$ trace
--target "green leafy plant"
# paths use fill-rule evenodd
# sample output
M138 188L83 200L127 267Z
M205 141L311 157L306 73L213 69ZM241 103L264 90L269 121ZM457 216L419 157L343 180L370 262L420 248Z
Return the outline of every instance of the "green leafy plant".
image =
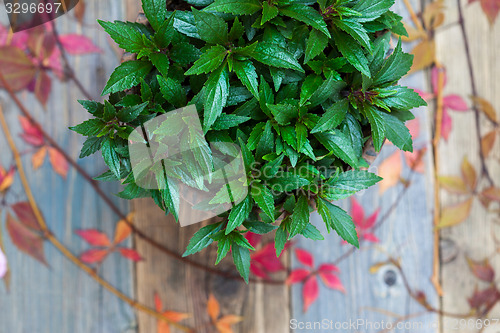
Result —
M348 197L377 183L381 179L374 174L359 169L368 166L362 157L363 146L371 137L378 152L386 138L403 150L412 151L412 138L404 122L414 117L409 110L426 104L413 90L397 85L397 81L408 72L412 63L412 56L403 52L400 40L389 57L392 35L407 35L399 16L389 10L395 0L268 0L190 0L191 9L168 11L165 0L143 0L143 9L149 25L127 22L98 22L121 48L136 55L136 60L126 61L116 68L102 92L111 96L105 102L79 101L93 118L71 129L87 137L80 156L84 157L100 151L110 170L95 179L121 181L125 186L119 197L127 199L150 197L167 213L172 212L178 195L176 191L143 189L134 182L127 142L128 135L137 127L157 116L194 103L200 115L208 143L228 142L240 144L247 173L249 194L228 212L221 214L222 221L201 228L190 241L185 255L194 254L216 241L218 246L217 264L231 251L235 265L244 279L248 282L251 245L243 235L248 232L263 234L275 231L275 246L278 257L288 240L297 235L319 240L324 237L309 221L310 211L317 209L329 231L334 230L349 243L359 246L356 230L350 215L330 202Z

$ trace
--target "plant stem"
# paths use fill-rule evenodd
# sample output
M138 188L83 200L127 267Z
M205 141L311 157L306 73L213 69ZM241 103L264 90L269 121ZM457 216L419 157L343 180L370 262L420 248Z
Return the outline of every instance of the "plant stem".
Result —
M158 319L166 322L185 332L192 332L194 331L190 328L172 321L165 317L160 313L136 301L122 293L108 282L102 278L90 267L86 265L60 242L49 228L44 219L37 205L28 182L26 176L19 152L12 137L4 115L2 106L0 104L0 124L3 130L9 146L13 154L21 181L23 187L30 205L41 229L43 236L69 260L79 268L85 272L103 287L135 309L142 311Z

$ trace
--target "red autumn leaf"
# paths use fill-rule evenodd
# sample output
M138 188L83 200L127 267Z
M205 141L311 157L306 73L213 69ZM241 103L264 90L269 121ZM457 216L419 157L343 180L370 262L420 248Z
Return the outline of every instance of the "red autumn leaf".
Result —
M326 272L319 272L319 275L323 282L328 288L341 291L341 292L345 292L345 289L341 281L338 276L332 273Z
M83 20L85 13L86 6L85 1L86 0L79 0L77 4L75 6L73 11L75 17L80 24L83 24Z
M486 15L491 26L492 25L493 25L500 11L500 1L498 0L479 0L481 5L481 7L483 11ZM469 0L468 3L470 4L474 2L479 1L477 0Z
M495 201L500 203L500 188L494 187L489 187L481 192L481 196L482 196L490 201Z
M474 276L483 281L489 282L493 282L495 277L495 272L493 268L487 259L480 262L473 261L472 259L468 258L467 259L468 264Z
M185 313L176 312L172 311L163 311L163 307L161 299L158 293L154 293L154 299L155 307L156 311L160 313L169 320L174 322L178 322L185 319L189 317L189 315ZM157 333L170 333L170 328L168 323L162 320L158 320L157 327Z
M379 183L379 193L382 194L388 189L398 184L401 178L402 166L401 155L399 151L395 151L392 155L387 158L380 164L379 169L379 176L383 178Z
M57 44L54 34L43 26L37 26L30 30L26 46L28 47L29 53L35 57L41 64L46 64L45 62L56 48Z
M19 202L10 206L15 213L20 222L24 225L32 229L36 230L41 231L41 229L35 214L32 209L31 205L27 202Z
M42 146L37 152L32 155L32 161L33 169L36 170L43 165L47 151L47 147L46 146Z
M308 270L304 269L294 269L287 278L285 283L288 285L289 285L301 282L311 274L312 273Z
M86 263L90 264L102 262L106 257L108 254L108 249L91 249L86 251L80 255L80 260Z
M449 135L452 129L452 120L447 109L443 109L442 112L441 132L441 136L443 137L445 141L447 141L449 137Z
M479 311L482 308L488 308L492 305L497 302L497 298L499 297L499 293L495 286L492 286L484 290L480 291L476 289L473 294L469 299L468 297L468 302L471 308Z
M7 218L6 226L9 234L13 243L18 249L39 261L45 265L47 265L44 253L44 240L41 236L30 229L20 222L15 219L8 213Z
M319 272L328 272L326 273L340 272L339 268L336 265L332 264L324 263L326 264L321 264L318 269Z
M8 172L0 166L0 192L3 192L9 188L13 183L14 179L15 169L11 168Z
M302 293L303 297L303 312L307 312L307 311L312 303L313 304L317 299L319 295L319 288L317 278L316 276L310 276L305 283L303 287Z
M97 246L108 247L111 245L111 242L106 234L98 230L94 229L88 229L84 230L79 230L75 231L76 234L82 238L88 243L93 246Z
M419 137L420 131L420 122L418 118L416 118L406 122L407 129L408 128L413 140L415 140Z
M61 43L68 54L75 55L87 54L92 53L100 53L103 51L98 47L87 37L82 35L74 34L68 34L64 35L61 35L60 38Z
M260 243L262 237L263 236L252 232L247 232L245 235L245 237L254 248Z
M379 240L370 230L374 225L377 219L379 212L379 208L371 215L366 219L363 207L352 197L351 202L351 214L353 221L356 226L356 230L359 238L363 239L367 241L375 242L379 242Z
M469 107L463 98L458 95L451 94L453 95L448 95L444 97L443 98L443 106L444 108L448 108L457 111L468 111Z
M251 264L250 269L253 274L259 277L264 278L268 278L267 272L272 273L285 269L280 260L276 256L274 246L274 242L270 242L251 254Z
M19 118L23 132L21 136L24 140L26 142L31 145L36 146L41 146L44 144L44 140L43 135L39 128L31 123L27 118L20 116L19 117Z
M207 311L209 315L213 322L216 322L220 314L220 307L219 303L213 294L210 294L207 303Z
M51 78L47 75L45 71L39 71L35 79L32 83L33 87L33 91L36 97L41 104L45 107L51 92L52 82Z
M134 250L129 248L120 248L119 250L121 255L126 258L131 260L135 262L143 260L143 258L139 255L137 251Z
M59 151L52 147L48 148L50 162L55 172L57 173L64 178L66 178L69 167L69 165L63 154L62 155Z
M3 76L13 91L17 91L25 89L35 77L36 72L36 68L30 58L26 55L24 51L17 47L10 45L12 46L0 46L0 71ZM2 82L0 82L0 88L4 88Z
M314 259L312 255L308 251L298 248L294 250L298 261L304 265L312 268L314 265Z

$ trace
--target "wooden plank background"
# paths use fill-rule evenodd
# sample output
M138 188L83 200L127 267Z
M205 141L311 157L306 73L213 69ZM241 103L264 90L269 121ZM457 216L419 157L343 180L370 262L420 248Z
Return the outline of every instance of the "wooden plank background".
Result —
M396 269L387 263L371 275L370 266L387 260L388 255L399 257L411 288L425 291L430 304L447 312L462 313L468 310L467 300L478 283L469 272L465 258L482 259L496 250L490 234L493 217L485 215L478 202L474 203L471 217L460 226L440 231L442 242L460 253L456 259L442 263L440 273L444 296L440 299L431 283L433 251L433 195L434 181L432 154L425 154L425 173L412 175L412 185L400 199L403 184L391 188L381 197L376 187L356 197L369 215L380 207L382 217L398 197L401 201L376 232L381 242L375 246L366 245L338 265L341 270L340 277L346 288L346 294L326 289L320 281L320 298L306 313L302 312L301 285L291 287L256 284L246 285L238 281L205 272L164 255L139 239L134 240L135 248L148 260L132 265L118 256L109 259L103 267L103 276L125 293L152 307L154 293L158 291L167 309L191 313L192 317L184 322L203 332L213 332L204 306L210 292L221 302L222 313L243 315L245 319L234 331L244 333L290 333L289 320L318 321L326 319L341 323L361 319L371 322L391 322L401 317L420 313L423 309L410 298ZM18 252L10 242L2 225L7 254L13 275L10 292L0 285L0 332L60 333L156 332L156 320L133 310L100 287L47 244L45 249L50 269ZM65 182L51 171L47 161L39 171L29 172L29 180L35 190L35 195L50 226L75 254L89 248L82 240L74 235L74 229L97 228L112 234L117 218L98 199L91 188L71 169ZM90 37L105 53L72 58L71 62L79 78L96 98L119 60L108 38L94 20L135 19L139 6L137 0L110 0L106 1L88 1L84 26L78 26L72 17L61 17L57 23L61 33L78 32ZM467 6L467 0L462 0L478 89L484 97L500 111L500 66L497 62L500 48L500 24L490 27L478 3ZM52 96L45 111L28 92L21 94L22 100L41 123L73 157L77 159L82 138L65 129L89 117L75 101L83 96L70 84L54 83ZM455 0L446 0L446 22L436 33L437 57L448 69L448 82L444 92L467 96L471 93L469 80L464 70L466 62ZM457 176L462 158L466 155L475 167L479 167L472 112L452 113L454 128L447 143L441 142L439 149L441 164L439 174ZM148 199L133 201L136 225L146 233L169 248L182 253L190 237L199 226L180 228ZM317 264L334 261L349 249L333 233L320 243L299 239L296 245L313 253ZM432 106L416 111L420 122L420 134L416 142L420 147L431 143ZM434 313L408 319L413 323L441 323L439 328L413 328L405 332L446 333L454 331ZM20 133L17 109L2 92L0 97L13 132ZM430 91L425 72L419 72L406 78L403 84L426 91ZM104 168L99 158L93 157L78 162L92 174L98 175ZM215 249L211 248L191 258L197 262L212 265L215 260ZM0 163L5 166L12 161L3 136L0 136ZM393 153L394 148L386 146L372 168L376 170L382 161ZM457 198L442 191L441 198L443 205L457 202ZM395 10L406 18L408 14L402 0L396 0ZM500 180L499 162L492 162L491 169L493 179ZM216 268L233 272L232 264L226 259ZM412 0L413 7L419 12L428 1ZM285 258L293 268L300 266L292 254ZM22 200L22 190L17 179L13 189ZM102 184L106 192L115 193L118 187ZM325 231L320 218L315 214L314 219L320 230ZM500 307L491 313L492 318L500 318ZM0 9L0 23L6 24L5 13ZM125 213L128 203L116 200ZM30 161L27 156L23 161L30 171ZM410 170L405 166L402 176L407 177ZM341 204L348 211L350 206L347 200ZM500 269L497 257L491 264ZM379 330L360 329L359 332L375 332ZM405 44L409 51L414 44ZM486 333L497 332L492 327Z

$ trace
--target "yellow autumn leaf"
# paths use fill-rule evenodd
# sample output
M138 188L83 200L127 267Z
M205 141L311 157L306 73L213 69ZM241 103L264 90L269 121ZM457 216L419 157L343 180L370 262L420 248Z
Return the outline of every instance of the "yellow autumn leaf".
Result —
M454 226L462 222L469 216L473 200L473 198L469 198L469 199L461 203L443 208L441 213L441 217L439 223L436 228L440 229L442 228Z
M476 172L473 166L471 165L466 156L465 155L461 166L461 168L462 178L465 184L468 188L470 191L474 191L476 187L477 183L477 177Z
M471 96L471 99L474 103L477 108L482 112L490 119L495 122L497 122L497 115L495 110L493 106L490 102L485 99L478 96Z
M440 186L449 192L459 194L465 194L469 193L466 186L464 182L461 177L455 176L439 176L438 179Z
M434 40L423 39L420 43L415 46L411 53L414 55L413 65L409 73L412 73L421 70L430 66L434 63L435 55L435 44Z
M488 157L492 150L496 140L496 131L491 131L482 137L481 142L481 147L483 155L486 159Z

